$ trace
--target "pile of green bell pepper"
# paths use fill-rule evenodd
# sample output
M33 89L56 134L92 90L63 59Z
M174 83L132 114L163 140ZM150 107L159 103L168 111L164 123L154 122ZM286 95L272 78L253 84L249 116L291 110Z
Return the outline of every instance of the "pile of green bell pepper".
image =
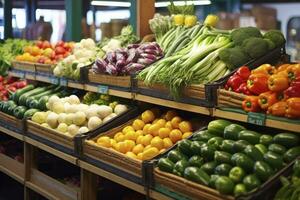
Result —
M275 173L300 155L300 137L291 133L280 133L274 136L266 134L262 134L255 131L249 130L239 124L235 124L229 121L220 119L210 122L206 130L202 130L194 134L192 138L183 140L177 143L177 147L169 151L166 155L159 160L157 165L160 170L180 176L194 182L208 186L216 189L222 194L234 195L235 196L244 195L254 190L275 174Z

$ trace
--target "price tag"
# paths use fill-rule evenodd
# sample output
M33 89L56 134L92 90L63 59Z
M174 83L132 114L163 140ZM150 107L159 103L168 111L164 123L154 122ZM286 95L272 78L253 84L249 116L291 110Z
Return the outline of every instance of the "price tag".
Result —
M253 124L263 126L265 125L266 115L262 113L258 113L250 112L248 114L247 122Z
M60 81L60 85L63 86L67 86L68 83L66 78L61 78Z
M59 79L55 77L50 77L50 82L53 84L58 85L59 83Z
M17 72L17 76L22 79L25 78L25 72Z
M98 93L104 94L108 94L108 86L100 85L98 85Z

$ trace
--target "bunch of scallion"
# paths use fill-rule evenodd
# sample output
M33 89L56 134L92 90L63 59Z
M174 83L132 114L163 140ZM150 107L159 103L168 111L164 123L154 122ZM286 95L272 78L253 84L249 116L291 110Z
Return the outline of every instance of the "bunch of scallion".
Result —
M211 28L205 25L198 25L188 30L186 34L191 35L190 40L182 49L169 54L162 59L145 69L139 74L138 78L144 81L145 84L150 85L157 83L162 84L169 88L172 96L178 98L183 88L192 84L210 83L222 77L230 72L226 65L219 57L219 53L221 50L234 46L230 39L229 32L222 32ZM176 46L172 41L172 36L165 36L170 38L165 40L171 43L171 46ZM167 47L166 42L162 44L162 48ZM185 40L185 37L181 37L181 40Z

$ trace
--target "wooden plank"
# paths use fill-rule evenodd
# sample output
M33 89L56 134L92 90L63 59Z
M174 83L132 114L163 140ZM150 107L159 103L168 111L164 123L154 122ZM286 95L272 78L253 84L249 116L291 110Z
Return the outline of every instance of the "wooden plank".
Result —
M32 169L36 169L37 163L37 148L27 143L24 143L24 154L25 172L25 181L30 180L31 173Z
M42 143L28 137L26 137L25 136L24 141L34 146L58 157L64 160L76 165L77 161L77 158L68 154L64 153L46 145Z
M1 171L14 179L22 184L24 184L24 164L19 162L16 160L10 157L5 155L5 154L0 153L0 171Z
M84 84L82 84L72 81L68 80L68 87L70 87L78 89L82 89L82 91L85 87Z
M135 100L141 101L158 105L164 106L187 111L197 113L208 115L210 115L212 110L209 108L207 108L199 106L182 103L168 100L161 99L144 95L136 94L135 96Z
M97 176L94 174L84 169L81 169L81 200L96 200L97 198Z
M0 132L4 133L21 141L24 141L24 136L20 134L15 132L3 127L4 126L0 126Z
M108 94L114 96L130 99L132 98L132 94L131 92L119 91L121 90L108 89ZM85 84L85 88L84 89L88 91L94 92L98 92L98 88L97 85L95 85Z
M148 1L142 0L137 0L136 3L137 8L136 13L137 11L137 18L136 16L137 22L137 35L141 38L148 34L151 34L151 31L149 25L149 20L152 19L155 13L155 0L146 0Z

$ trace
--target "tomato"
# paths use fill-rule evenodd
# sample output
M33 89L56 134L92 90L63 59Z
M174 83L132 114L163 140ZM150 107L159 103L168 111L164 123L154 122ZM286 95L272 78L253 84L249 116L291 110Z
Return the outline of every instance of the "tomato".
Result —
M42 47L43 49L50 48L51 48L51 45L49 41L44 41Z
M43 42L41 41L37 41L36 44L37 47L42 48L43 46Z
M62 41L60 41L56 43L56 47L63 47L65 43Z
M65 54L66 50L62 47L61 46L57 46L55 49L55 53L58 54L63 54L61 55Z

